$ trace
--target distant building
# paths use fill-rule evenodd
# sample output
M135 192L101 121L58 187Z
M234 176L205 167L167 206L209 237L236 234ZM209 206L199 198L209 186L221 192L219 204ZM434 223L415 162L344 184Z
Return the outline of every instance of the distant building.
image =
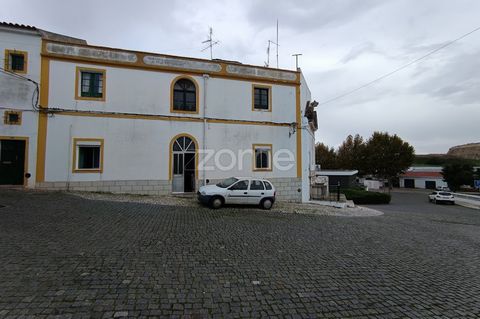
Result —
M408 169L404 174L400 176L400 188L410 188L431 189L435 189L441 187L448 187L447 183L443 179L442 171L442 167L415 167L415 166Z

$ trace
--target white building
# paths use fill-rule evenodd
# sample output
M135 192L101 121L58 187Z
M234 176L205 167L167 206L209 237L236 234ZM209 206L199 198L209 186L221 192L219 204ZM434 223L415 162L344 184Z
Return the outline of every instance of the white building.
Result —
M400 176L399 180L401 188L411 188L432 189L448 187L447 183L443 179L442 171L442 167L420 167L422 166L414 167L409 168L405 173Z
M301 72L252 66L223 60L206 60L92 46L81 40L50 33L30 27L2 23L0 27L0 44L5 56L5 70L0 75L0 110L4 119L0 128L2 157L17 158L16 163L0 164L0 184L18 184L45 189L62 189L150 194L195 192L199 185L232 176L256 176L270 179L276 187L279 199L309 201L310 173L314 163L314 134L317 124L309 89ZM11 113L21 117L21 122L13 123L7 119ZM7 178L3 171L15 172L16 178ZM39 83L39 100L37 105L35 83ZM24 165L20 163L22 148L25 155Z

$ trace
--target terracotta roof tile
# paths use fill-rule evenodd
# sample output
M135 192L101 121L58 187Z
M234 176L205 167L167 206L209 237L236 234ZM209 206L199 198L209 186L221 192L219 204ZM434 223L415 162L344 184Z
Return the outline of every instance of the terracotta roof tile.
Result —
M413 171L408 171L404 173L406 174L400 175L403 177L418 177L443 178L443 175L440 173L442 172L423 172L419 171L411 172Z
M14 23L4 22L0 22L0 26L15 28L29 30L36 31L37 29L36 27L27 25L20 24Z

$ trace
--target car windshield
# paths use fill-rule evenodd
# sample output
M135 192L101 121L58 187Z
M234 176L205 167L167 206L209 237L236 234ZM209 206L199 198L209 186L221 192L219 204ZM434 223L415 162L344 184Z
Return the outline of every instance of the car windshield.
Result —
M439 195L446 196L450 196L453 194L446 192L439 192Z
M234 183L238 181L238 179L233 177L232 177L224 180L219 183L218 183L215 185L222 188L226 188L228 187Z

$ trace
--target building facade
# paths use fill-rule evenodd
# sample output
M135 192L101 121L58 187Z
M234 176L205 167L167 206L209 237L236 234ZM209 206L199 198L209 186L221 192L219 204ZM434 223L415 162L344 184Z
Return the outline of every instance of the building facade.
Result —
M26 158L22 173L22 185L44 189L62 189L160 195L174 193L195 192L200 185L232 176L255 176L270 179L276 187L280 199L299 201L309 200L311 170L314 163L314 133L316 129L316 113L312 116L311 94L301 72L260 67L220 60L206 60L92 46L81 40L57 35L30 27L2 24L0 36L6 59L9 52L28 53L27 73L20 73L6 62L1 78L0 104L2 115L16 110L22 117L20 126L2 122L0 135L5 146L14 140L25 141Z
M422 167L412 167L408 169L405 173L400 176L399 180L401 188L414 188L427 189L446 188L448 187L447 183L443 180L442 167Z

